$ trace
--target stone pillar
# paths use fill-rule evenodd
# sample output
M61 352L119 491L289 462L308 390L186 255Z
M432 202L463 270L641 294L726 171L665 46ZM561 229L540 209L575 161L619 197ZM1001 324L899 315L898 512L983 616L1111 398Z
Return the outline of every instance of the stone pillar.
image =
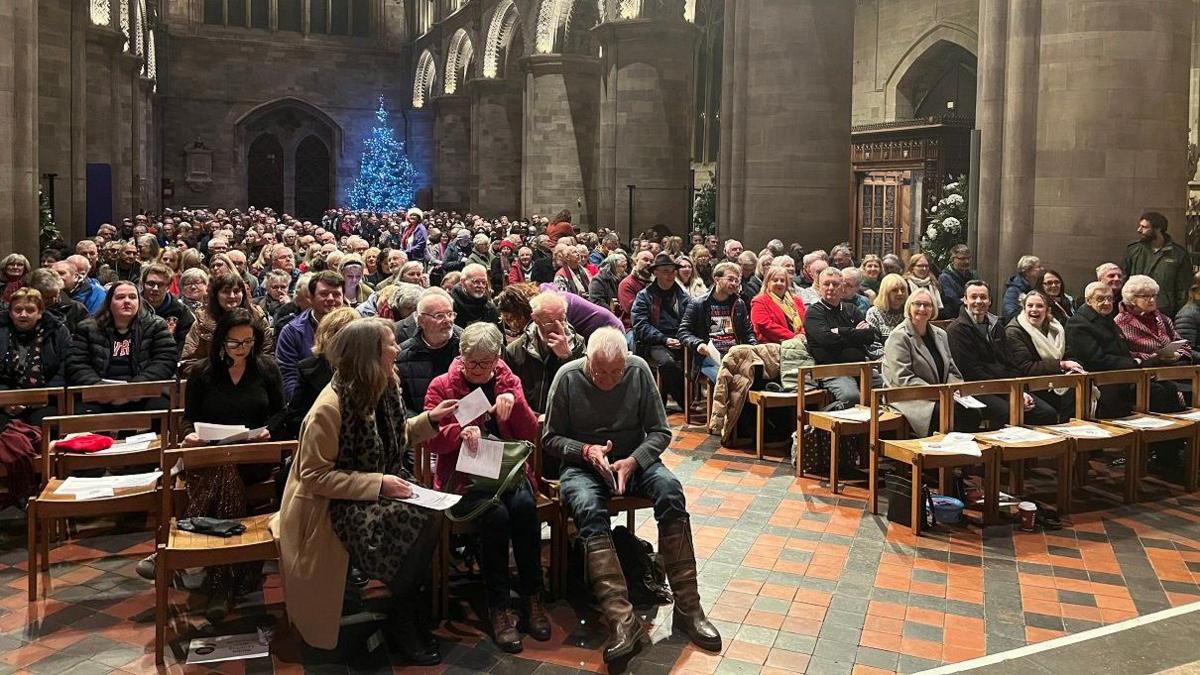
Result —
M39 5L39 174L54 174L55 218L65 240L76 241L85 235L86 182L85 159L86 146L85 119L87 115L86 100L86 35L90 20L88 4L61 0L42 0Z
M699 30L681 17L670 19L640 19L605 23L594 29L604 53L605 83L601 93L597 182L598 223L630 236L660 223L679 233L687 232L689 223L692 108L694 101L694 49ZM630 218L628 185L636 185L632 224Z
M435 120L435 161L434 204L437 208L461 211L465 210L469 203L471 164L471 98L464 95L440 96L434 100Z
M1033 253L1064 274L1074 290L1094 277L1094 267L1102 261L1120 261L1142 210L1160 210L1170 219L1172 236L1182 240L1188 180L1186 154L1190 54L1195 6L1193 0L1150 0L1082 5L1065 0L986 0L981 7L980 104L979 124L984 142L980 180L979 257L984 276L1000 281L1013 273L1018 256ZM1007 45L1003 50L996 45L1002 34Z
M38 165L38 20L39 2L35 0L11 0L0 4L0 251L18 252L38 261L38 184L40 179Z
M722 97L718 227L720 236L741 239L747 248L759 248L772 238L802 242L806 248L824 248L850 237L852 218L850 136L855 2L820 0L791 0L780 2L736 0L726 3Z
M468 81L467 86L471 99L470 190L470 208L473 212L492 217L501 215L518 216L521 212L521 163L523 104L520 83L506 79L481 78Z
M539 54L523 58L522 63L526 75L522 164L522 213L551 216L564 208L572 209L575 224L583 228L597 224L595 192L596 143L600 89L600 63L595 57L567 54Z
M434 113L427 107L418 109L408 109L406 113L406 152L418 175L417 192L414 199L421 208L431 208L433 204L433 189L435 173L434 164L435 151L434 144Z

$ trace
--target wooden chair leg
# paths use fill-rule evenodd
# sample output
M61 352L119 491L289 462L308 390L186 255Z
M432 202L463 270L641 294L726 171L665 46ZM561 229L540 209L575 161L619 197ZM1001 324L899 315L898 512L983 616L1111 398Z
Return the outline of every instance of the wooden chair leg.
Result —
M830 431L830 468L829 472L830 488L832 493L837 494L839 489L838 485L839 477L838 473L839 453L839 438L840 434L836 433L836 429Z
M168 561L164 545L159 545L157 549L155 572L156 579L155 584L156 606L155 615L155 664L163 665L165 658L165 635L168 616Z
M36 497L28 499L27 513L28 581L28 601L33 602L37 599L38 556L39 544L38 540L37 504Z
M763 457L765 426L765 403L756 406L755 419L755 442L756 458L761 461Z
M912 528L915 536L920 536L923 523L921 516L921 498L923 475L923 464L920 457L915 457L911 466L911 492L910 509Z
M1057 481L1058 481L1057 503L1056 506L1059 512L1060 519L1070 514L1071 508L1072 491L1071 480L1071 470L1072 460L1070 451L1066 451L1061 454L1059 458Z
M878 459L874 447L869 450L869 472L868 481L869 497L872 515L878 515L878 480L877 476L878 468Z
M999 508L1000 464L998 454L993 454L990 460L984 462L984 481L985 489L983 517L985 526L998 523Z
M39 562L41 571L48 575L49 571L49 543L52 526L57 525L57 521L47 521L44 517L39 524L41 528L40 555L40 560ZM47 584L50 578L47 575Z
M627 524L626 522L627 528L631 534L636 534L636 520L635 518L636 510L631 508L627 510L626 514Z
M1192 438L1188 440L1188 447L1185 456L1185 461L1184 488L1186 492L1194 492L1197 488L1197 464L1200 463L1200 441L1200 430Z
M1140 477L1139 469L1145 447L1144 442L1139 438L1125 450L1127 459L1125 467L1125 503L1132 504L1137 502Z

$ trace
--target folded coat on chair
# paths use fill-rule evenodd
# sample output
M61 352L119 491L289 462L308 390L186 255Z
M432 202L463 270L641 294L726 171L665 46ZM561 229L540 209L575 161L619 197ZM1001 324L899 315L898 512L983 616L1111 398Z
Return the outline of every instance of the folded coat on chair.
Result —
M0 465L6 470L8 494L10 500L17 505L23 505L34 492L36 485L34 461L39 457L39 448L42 440L41 429L17 420L11 420L0 434Z
M710 433L721 434L722 444L727 446L733 443L737 427L737 421L748 398L749 391L755 379L754 367L759 364L763 366L765 379L778 381L780 374L780 344L766 344L762 345L739 345L732 347L722 360L714 391L712 413L709 424Z

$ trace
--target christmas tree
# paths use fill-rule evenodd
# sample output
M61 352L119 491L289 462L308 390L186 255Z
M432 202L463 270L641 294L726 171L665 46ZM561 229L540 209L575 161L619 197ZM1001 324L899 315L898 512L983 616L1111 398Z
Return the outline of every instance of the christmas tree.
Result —
M951 250L955 245L965 243L967 238L967 182L965 176L960 176L943 187L943 196L936 205L929 209L926 216L927 225L921 240L921 247L939 268L948 264Z
M377 124L365 142L366 147L360 165L360 174L351 191L350 198L352 208L380 212L393 212L405 209L412 205L416 189L417 173L406 155L403 141L396 139L389 123L389 116L384 103L384 98L380 96L378 109L376 113Z

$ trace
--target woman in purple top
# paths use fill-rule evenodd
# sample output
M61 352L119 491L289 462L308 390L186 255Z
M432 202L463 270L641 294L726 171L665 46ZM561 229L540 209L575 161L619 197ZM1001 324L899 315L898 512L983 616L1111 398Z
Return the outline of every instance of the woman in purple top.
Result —
M568 293L562 294L567 302L567 319L569 323L586 341L592 333L602 327L609 326L625 333L624 326L618 317L607 309L591 302L583 297ZM559 290L554 283L544 283L539 286L541 292L558 292Z

